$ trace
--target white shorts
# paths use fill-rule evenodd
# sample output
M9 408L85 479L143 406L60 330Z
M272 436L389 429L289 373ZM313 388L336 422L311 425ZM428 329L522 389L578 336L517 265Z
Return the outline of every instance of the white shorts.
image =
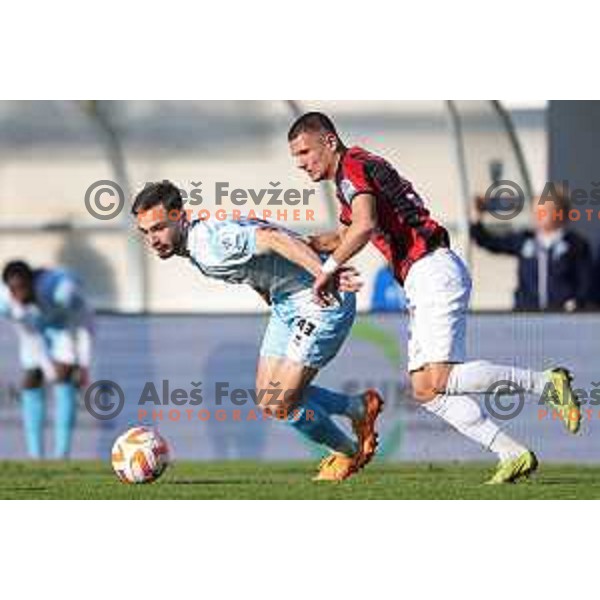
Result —
M67 329L46 328L41 331L31 331L23 327L17 327L19 342L19 354L21 366L24 370L43 369L48 358L60 363L71 365L78 364L78 346L75 332Z
M408 303L410 318L409 322L408 371L418 370L428 363L457 363L464 362L466 357L466 320L471 290L471 279L466 266L456 254L447 248L439 248L415 263L408 272L404 287Z

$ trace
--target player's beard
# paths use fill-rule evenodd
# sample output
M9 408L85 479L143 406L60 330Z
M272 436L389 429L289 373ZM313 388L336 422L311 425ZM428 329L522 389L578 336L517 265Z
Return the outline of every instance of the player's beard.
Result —
M162 260L165 260L172 257L176 252L175 253L175 249L172 245L171 247L163 251L159 250L157 252L158 257Z
M173 234L173 238L166 244L161 244L156 250L157 255L161 260L165 260L170 258L176 254L181 254L178 250L180 243L180 234L176 229Z
M188 254L187 247L187 241L189 224L186 220L179 225L177 227L175 231L172 246L172 252L170 255L176 254L180 256L185 256Z

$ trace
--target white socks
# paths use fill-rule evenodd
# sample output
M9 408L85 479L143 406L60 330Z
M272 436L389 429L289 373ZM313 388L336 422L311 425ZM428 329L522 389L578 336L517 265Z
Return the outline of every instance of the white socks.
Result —
M422 404L425 409L443 419L462 434L498 455L501 460L513 458L528 450L502 431L482 410L477 400L469 395L474 394L484 394L497 382L510 381L528 393L542 395L548 382L547 376L542 372L508 366L496 365L486 361L474 361L455 365L449 375L445 393L437 396L428 403Z
M490 450L499 456L500 460L504 460L514 458L527 451L527 449L502 431L500 429L489 447Z
M499 430L497 425L484 415L478 402L469 396L461 396L449 397L445 395L438 395L432 400L422 405L425 409L443 419L464 435L477 442L488 449Z
M443 419L462 434L498 455L501 461L516 456L527 450L500 430L498 426L484 414L478 402L474 399L466 395L458 395L450 397L444 394L437 396L429 402L422 405L425 409Z
M467 394L479 394L487 392L494 383L501 381L511 381L528 393L533 393L541 396L548 381L543 372L535 371L508 366L496 365L486 361L473 361L465 363L454 365L449 376L445 393L451 396Z

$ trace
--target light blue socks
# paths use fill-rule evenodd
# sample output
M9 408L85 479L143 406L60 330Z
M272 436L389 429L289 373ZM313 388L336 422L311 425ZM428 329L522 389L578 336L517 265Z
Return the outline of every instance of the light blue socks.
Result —
M44 388L35 388L23 389L21 392L21 402L22 416L26 445L28 454L30 458L38 459L42 457L44 453L44 439L45 405Z
M329 416L331 414L348 414L353 404L348 397L312 386L304 391L304 402L290 412L287 419L290 425L313 442L324 445L334 451L350 456L357 452L357 444L341 430Z
M353 395L351 396L316 386L309 386L304 393L304 398L312 401L317 404L329 415L338 415L345 416L351 419L356 419L362 417L364 409L363 395Z
M75 424L77 397L77 391L74 385L69 382L63 382L54 384L55 402L55 457L59 459L68 458L71 448L72 435Z

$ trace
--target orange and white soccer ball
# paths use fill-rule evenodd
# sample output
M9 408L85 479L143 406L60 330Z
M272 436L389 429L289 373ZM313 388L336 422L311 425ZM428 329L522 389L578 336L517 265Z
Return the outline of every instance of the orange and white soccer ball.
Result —
M156 480L166 469L170 461L168 444L153 428L139 426L130 429L117 438L112 449L111 461L114 470L120 480L125 483L148 483Z

